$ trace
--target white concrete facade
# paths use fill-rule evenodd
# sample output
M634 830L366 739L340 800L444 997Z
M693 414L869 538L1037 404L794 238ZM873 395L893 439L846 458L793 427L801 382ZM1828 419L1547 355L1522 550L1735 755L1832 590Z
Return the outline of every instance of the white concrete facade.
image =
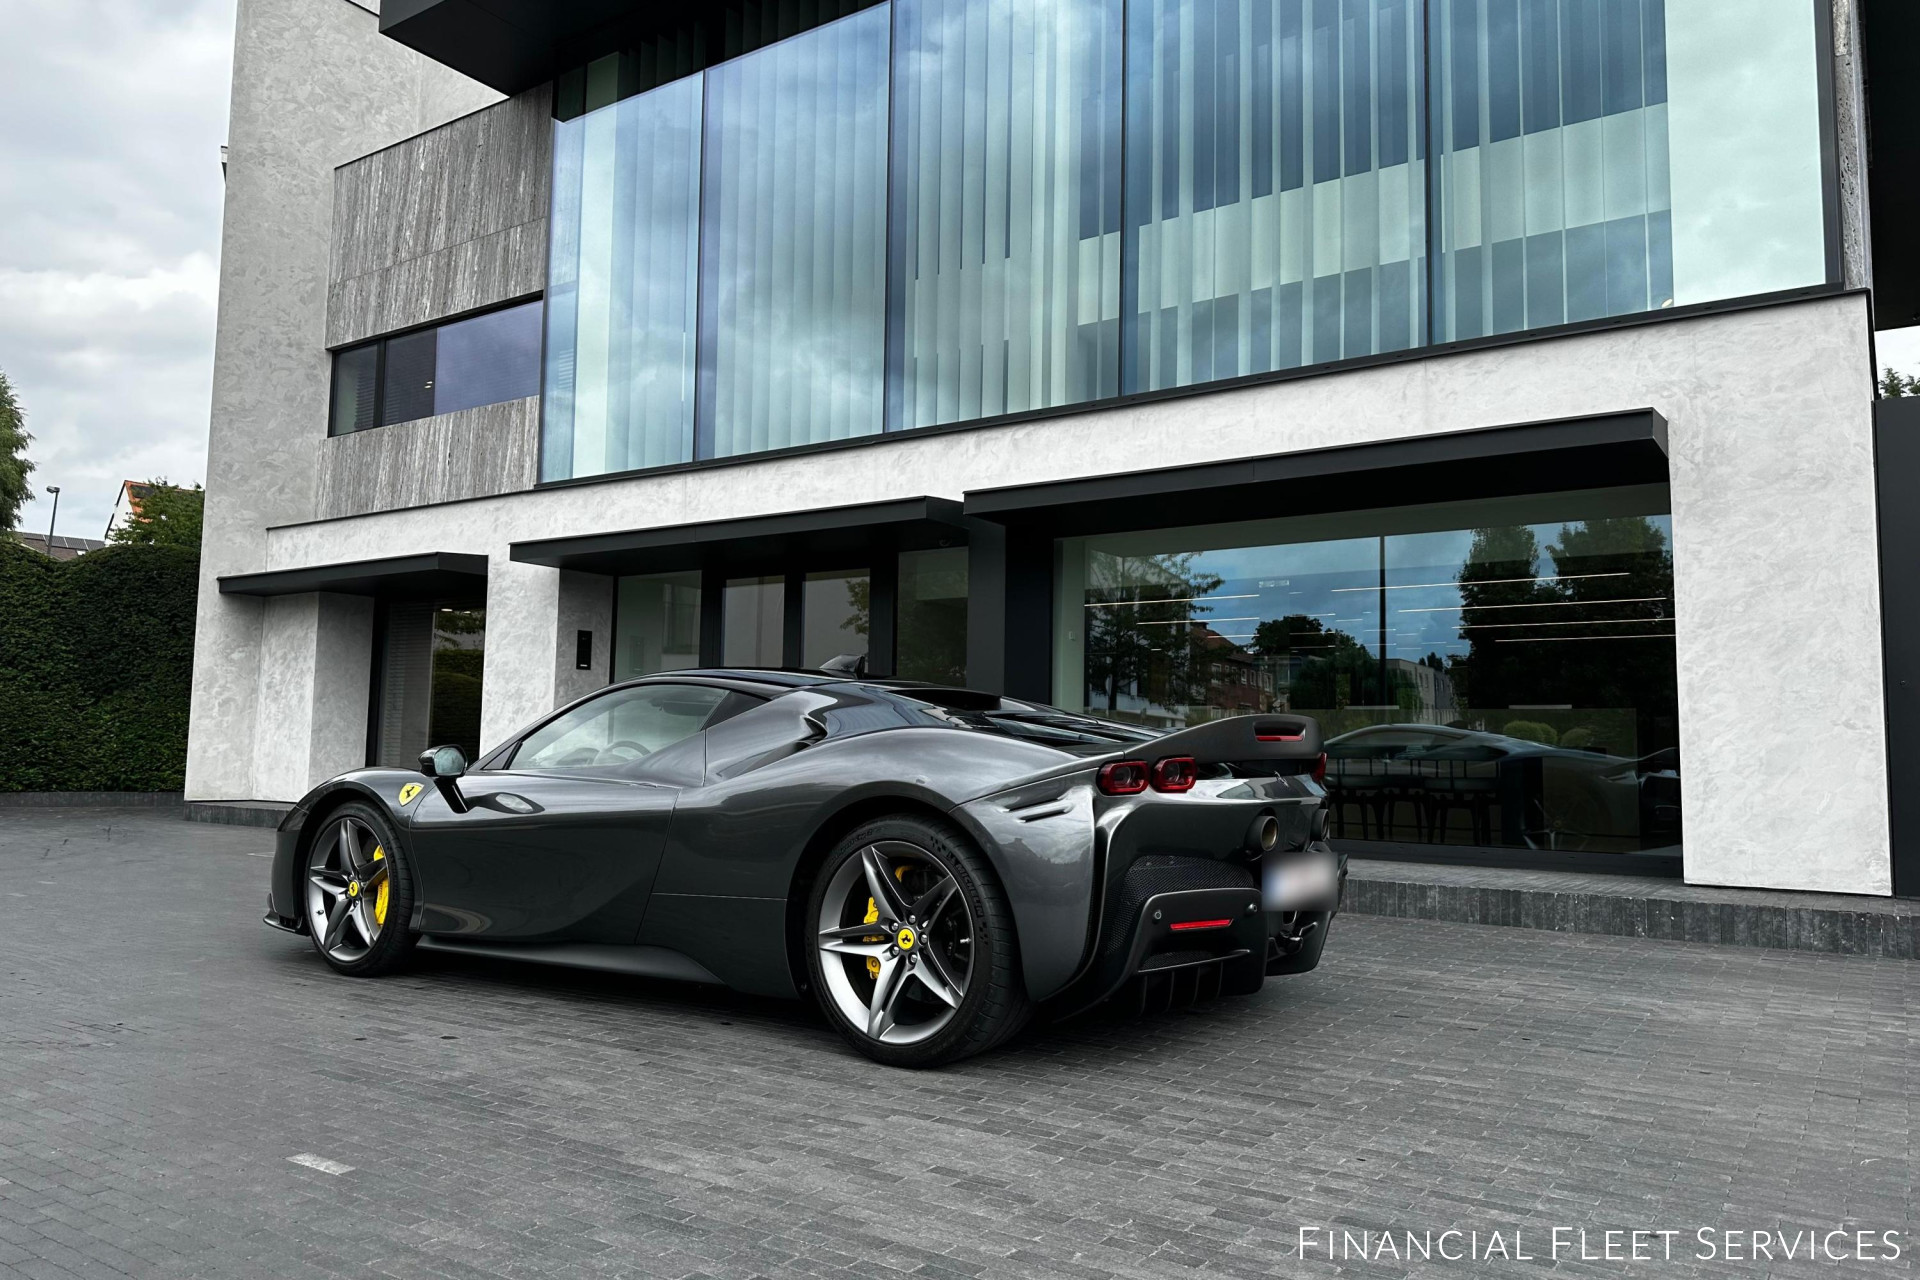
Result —
M440 551L489 557L482 735L487 746L605 678L573 668L576 630L611 636L611 580L512 562L512 543L930 495L959 499L968 490L1648 409L1668 421L1686 877L1696 883L1880 894L1891 892L1872 424L1871 316L1864 294L1826 296L1453 353L999 426L866 440L847 447L316 521L312 463L326 427L325 289L330 167L495 96L372 36L372 18L344 0L242 0L204 568L187 791L189 799L294 799L320 778L365 764L371 617L364 602L312 594L262 603L217 593L217 577ZM242 95L281 93L247 62L270 62L298 40L340 63L340 80L365 86L366 101L294 122Z

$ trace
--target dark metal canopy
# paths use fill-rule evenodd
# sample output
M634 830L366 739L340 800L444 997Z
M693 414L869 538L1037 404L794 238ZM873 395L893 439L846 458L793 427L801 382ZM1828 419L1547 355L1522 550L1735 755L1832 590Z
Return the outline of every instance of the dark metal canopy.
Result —
M1871 217L1870 237L1876 326L1894 328L1920 323L1920 238L1914 234L1920 223L1920 76L1914 75L1914 52L1920 48L1920 7L1911 0L1863 0L1860 10L1865 59L1869 150L1868 194Z
M220 593L260 596L276 596L316 592L385 597L413 597L431 599L483 598L486 589L488 560L485 555L433 552L395 557L219 577Z
M515 543L510 550L513 561L604 574L637 574L711 568L757 571L800 562L824 568L840 558L854 564L885 548L913 549L965 542L964 519L959 501L924 496L780 514Z
M507 94L519 93L611 53L632 54L619 69L618 93L625 95L690 73L864 8L873 0L429 0L383 0L380 17L380 32L451 68Z
M1010 525L1045 525L1078 534L1409 505L1444 500L1492 498L1556 490L1667 482L1666 422L1656 411L1645 409L1615 414L1450 433L1212 463L967 492L963 509L968 516Z

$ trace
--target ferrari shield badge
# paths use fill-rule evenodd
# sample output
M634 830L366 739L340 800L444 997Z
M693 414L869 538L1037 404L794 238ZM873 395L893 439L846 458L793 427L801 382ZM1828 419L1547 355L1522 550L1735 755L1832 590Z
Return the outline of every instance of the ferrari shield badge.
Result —
M415 783L408 783L403 786L398 795L398 803L403 806L411 802L423 789L423 784Z

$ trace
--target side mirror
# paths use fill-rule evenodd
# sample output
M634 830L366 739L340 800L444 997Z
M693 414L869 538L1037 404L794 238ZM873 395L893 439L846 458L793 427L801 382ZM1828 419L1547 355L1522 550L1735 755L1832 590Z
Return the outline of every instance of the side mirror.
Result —
M419 771L434 781L436 788L446 800L450 808L457 813L466 813L470 807L458 786L458 779L464 775L468 763L461 748L455 745L445 745L424 751L419 758Z
M419 758L419 770L430 778L451 780L463 776L467 768L467 761L461 748L455 745L445 745L424 751Z

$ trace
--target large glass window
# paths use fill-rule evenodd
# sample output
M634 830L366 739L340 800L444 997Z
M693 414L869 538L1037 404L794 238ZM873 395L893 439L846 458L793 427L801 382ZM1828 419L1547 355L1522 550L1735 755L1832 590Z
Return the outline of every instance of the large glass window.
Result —
M693 457L694 359L698 249L702 79L694 75L556 126L542 460L543 479L567 478L686 461Z
M1814 8L1802 0L1703 3L1698 0L1430 0L1441 247L1439 322L1444 340L1513 331L1816 284L1826 279Z
M429 746L459 745L471 761L480 756L480 713L485 641L485 614L482 608L419 602L394 602L383 605L379 619L380 660L374 674L378 684L371 764L410 769Z
M557 125L542 476L551 479L772 450L1198 384L1455 341L1831 283L1815 0L892 0ZM442 393L446 370L396 342L386 370L342 352L333 394L336 432L412 414ZM577 86L582 107L657 78L614 59Z
M699 666L701 574L697 571L624 577L618 579L612 680L619 681L664 671Z
M968 551L964 546L902 552L899 556L896 619L896 674L902 678L964 687L967 673Z
M1122 3L1118 0L897 0L893 109L889 428L918 427L1108 397L1119 390L1118 359Z
M1419 87L1421 37L1419 0L1129 0L1128 13L1126 252L1123 267L1126 385L1129 392L1179 386L1405 348L1424 341L1422 108Z
M883 426L889 7L879 6L724 64L708 72L700 259L697 457L719 457L872 434Z
M817 669L836 659L853 662L868 656L871 612L871 577L866 569L842 571L809 572L804 576L801 666Z
M393 335L334 353L329 435L340 435L540 394L541 303L533 301L428 329Z
M725 665L777 667L784 665L784 630L786 581L784 576L760 576L727 580L724 590L722 613L722 660Z
M1316 716L1327 736L1337 833L1349 839L1616 853L1671 848L1680 837L1671 529L1665 487L1655 486L1061 540L1054 696L1066 705L1165 729L1246 711L1291 710Z

